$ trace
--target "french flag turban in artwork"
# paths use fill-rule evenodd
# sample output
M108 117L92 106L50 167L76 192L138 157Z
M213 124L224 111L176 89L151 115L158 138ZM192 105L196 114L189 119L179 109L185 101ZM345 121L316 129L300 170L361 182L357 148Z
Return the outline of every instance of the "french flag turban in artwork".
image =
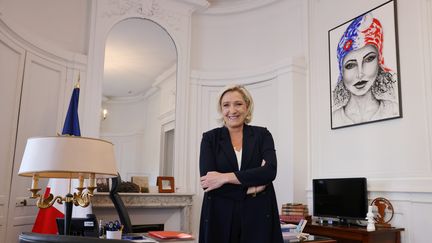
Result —
M383 46L383 29L381 24L379 20L375 18L369 13L362 15L353 20L344 33L340 40L338 44L337 51L337 55L339 67L339 77L338 81L342 81L343 60L346 55L351 51L359 49L367 45L371 45L375 46L378 51L379 55L379 62L381 67L386 71L390 71L390 69L384 66L384 58L382 54Z

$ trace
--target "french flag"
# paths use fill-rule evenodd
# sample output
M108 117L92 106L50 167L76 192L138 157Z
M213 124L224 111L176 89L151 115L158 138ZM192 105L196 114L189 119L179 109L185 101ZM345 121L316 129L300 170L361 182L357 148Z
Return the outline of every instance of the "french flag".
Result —
M59 204L55 202L52 207L41 209L40 208L31 232L46 234L58 234L56 219L59 218L64 218L64 214L65 212L63 204ZM75 87L73 91L64 124L62 135L81 136L78 115L78 106L80 87L79 89L79 82ZM73 192L73 188L78 187L78 180L72 180L72 188L70 188L69 179L50 179L45 192L44 197L48 197L50 193L56 196L60 196L64 197L68 192ZM77 217L84 218L87 214L91 214L92 210L90 206L85 208L73 205L72 217Z

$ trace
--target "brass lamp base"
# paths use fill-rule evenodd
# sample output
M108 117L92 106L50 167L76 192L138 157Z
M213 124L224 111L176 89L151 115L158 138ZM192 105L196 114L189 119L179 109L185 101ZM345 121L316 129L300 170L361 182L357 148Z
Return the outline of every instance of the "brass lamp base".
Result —
M68 193L65 197L57 196L54 197L54 195L50 193L48 197L44 198L38 192L42 189L38 188L33 188L28 190L32 193L31 194L30 198L34 199L38 199L36 203L37 207L42 208L50 208L57 200L57 203L62 204L64 203L65 210L64 227L64 235L70 235L70 230L72 214L73 205L77 206L86 207L90 204L92 195L93 197L93 192L95 188L88 188L89 191L86 193L82 193L84 188L78 188L78 193L73 193L75 194Z

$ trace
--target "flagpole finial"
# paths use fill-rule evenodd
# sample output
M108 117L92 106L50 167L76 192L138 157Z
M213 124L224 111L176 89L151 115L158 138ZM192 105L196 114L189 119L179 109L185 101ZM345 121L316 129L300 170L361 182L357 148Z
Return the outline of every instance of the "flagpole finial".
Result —
M77 82L74 87L79 89L79 83L81 79L81 72L78 72L78 78Z

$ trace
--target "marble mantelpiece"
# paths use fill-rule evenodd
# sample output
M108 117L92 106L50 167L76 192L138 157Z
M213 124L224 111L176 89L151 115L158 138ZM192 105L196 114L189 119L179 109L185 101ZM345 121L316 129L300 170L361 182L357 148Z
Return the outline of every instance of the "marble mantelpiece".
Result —
M119 193L130 215L138 212L142 209L150 210L152 209L156 210L165 209L180 209L180 223L179 221L180 230L186 232L191 232L192 223L191 220L191 216L192 198L194 194L180 193ZM96 193L92 198L92 206L94 211L111 209L115 211L114 206L109 196L109 193Z

